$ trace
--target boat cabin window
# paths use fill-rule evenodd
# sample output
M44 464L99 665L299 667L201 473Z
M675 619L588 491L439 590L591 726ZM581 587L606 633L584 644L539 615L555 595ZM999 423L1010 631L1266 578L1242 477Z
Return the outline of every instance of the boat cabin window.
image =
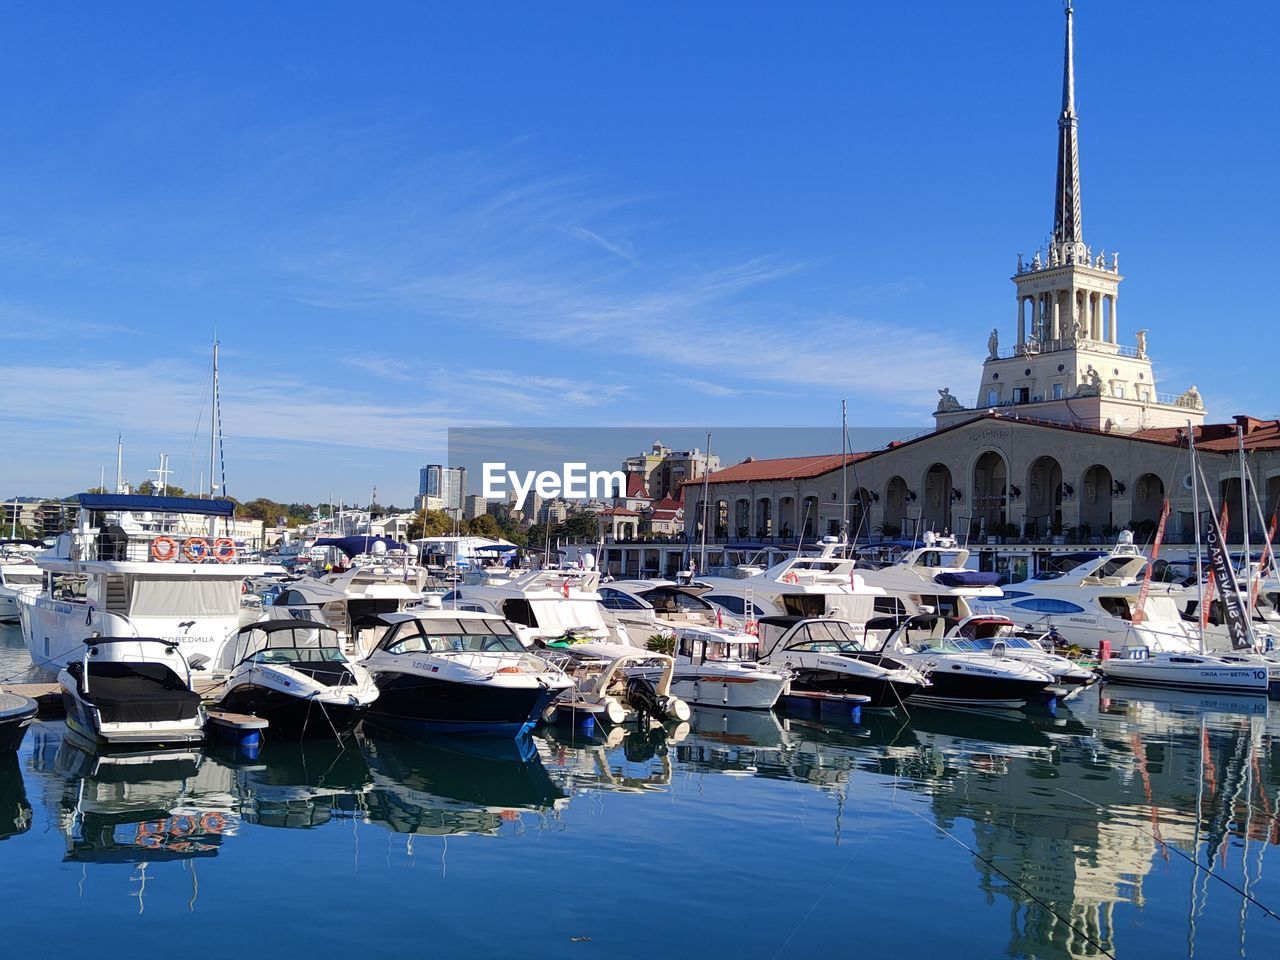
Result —
M877 616L903 616L907 612L905 606L900 598L896 597L881 596L875 597L873 606L874 612Z
M826 615L826 607L825 596L821 594L783 594L781 598L786 615L808 618Z
M958 619L963 615L960 607L961 598L954 596L942 595L920 596L921 604L932 608L935 613L944 617L952 619ZM969 613L966 609L965 614Z
M1044 598L1031 597L1014 602L1012 606L1019 609L1045 614L1075 614L1084 612L1084 608L1076 604L1053 598Z
M828 653L862 653L866 650L858 641L850 629L848 624L842 621L827 621L807 624L798 629L792 641L787 644L787 649L807 652Z
M507 623L502 620L434 618L430 620L407 621L392 629L380 644L380 648L389 654L483 652L522 652L524 648L512 633Z
M719 606L737 616L746 616L746 607L744 599L737 596L725 594L706 595L705 599L711 604ZM751 616L755 618L763 616L764 612L759 606L753 603Z
M700 636L682 636L679 641L678 652L696 663L707 662L732 662L753 661L758 659L759 642L749 642L731 643Z
M599 591L601 598L601 603L606 609L615 610L634 610L643 609L644 605L641 601L621 591L610 588L603 588Z
M19 585L37 585L41 583L42 579L41 573L38 569L34 569L30 572L11 572L0 575L0 579L4 584L12 586Z
M1110 615L1127 621L1132 619L1132 608L1128 598L1116 596L1104 596L1098 598L1098 602L1104 611Z
M66 574L51 574L49 588L51 597L55 599L72 600L81 600L86 597L87 587L87 579L84 575Z
M645 596L645 600L650 603L656 612L662 614L703 613L709 611L709 605L703 600L678 590L660 590L649 591Z
M530 627L537 627L538 623L531 604L527 599L519 598L502 601L501 612L504 618L510 622Z

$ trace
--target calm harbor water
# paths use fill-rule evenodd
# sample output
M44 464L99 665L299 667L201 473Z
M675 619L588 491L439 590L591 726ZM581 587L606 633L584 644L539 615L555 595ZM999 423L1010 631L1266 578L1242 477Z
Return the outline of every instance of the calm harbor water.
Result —
M518 745L465 740L420 743L371 732L342 749L333 743L268 743L254 759L211 749L151 760L90 757L65 739L61 722L38 722L17 757L0 757L0 941L22 952L91 950L105 957L268 955L323 957L402 955L541 958L691 956L708 952L743 958L799 958L822 950L869 957L1274 957L1280 954L1280 911L1280 705L1254 700L1125 691L1112 687L1051 714L983 716L920 709L903 718L871 718L860 724L699 710L686 728L592 738L559 729ZM0 677L17 672L24 660L18 630L0 626Z

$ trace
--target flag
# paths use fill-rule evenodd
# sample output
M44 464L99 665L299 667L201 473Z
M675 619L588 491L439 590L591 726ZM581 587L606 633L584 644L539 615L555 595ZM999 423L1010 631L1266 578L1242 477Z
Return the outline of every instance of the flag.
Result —
M1233 648L1237 650L1249 649L1252 645L1248 621L1241 599L1238 585L1224 543L1227 515L1227 508L1224 502L1222 523L1211 523L1206 540L1211 568L1211 583L1215 581L1224 619L1229 632ZM1202 613L1202 624L1207 620L1207 613Z
M570 585L567 577L562 584L562 594L565 599L569 598L570 594Z
M1163 502L1162 510L1152 547L1151 555L1135 605L1131 621L1136 624L1142 623L1145 617L1144 608L1149 592L1154 566L1158 558L1170 510L1169 500L1165 498Z
M717 628L723 628L723 609L718 607L717 606L716 613L716 624Z

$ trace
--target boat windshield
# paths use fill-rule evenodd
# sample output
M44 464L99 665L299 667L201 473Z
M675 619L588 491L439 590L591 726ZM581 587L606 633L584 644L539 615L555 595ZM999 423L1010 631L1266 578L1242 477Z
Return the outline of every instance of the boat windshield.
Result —
M787 649L821 653L863 653L867 650L855 637L849 624L843 621L813 621L798 628L791 642L787 643Z
M497 619L432 618L432 619L408 621L391 630L380 644L380 648L389 654L428 653L439 654L489 652L523 652L524 648L505 621Z
M339 646L337 634L333 629L314 624L304 624L300 621L296 628L269 631L254 629L242 634L238 641L237 662L272 663L284 664L302 662L341 662L346 659Z

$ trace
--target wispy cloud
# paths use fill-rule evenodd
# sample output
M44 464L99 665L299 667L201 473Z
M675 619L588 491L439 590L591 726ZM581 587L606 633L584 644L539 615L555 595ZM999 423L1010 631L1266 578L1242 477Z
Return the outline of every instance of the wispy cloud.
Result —
M634 266L638 265L638 260L630 243L617 243L609 240L592 231L580 226L575 226L566 229L570 235L593 244Z

